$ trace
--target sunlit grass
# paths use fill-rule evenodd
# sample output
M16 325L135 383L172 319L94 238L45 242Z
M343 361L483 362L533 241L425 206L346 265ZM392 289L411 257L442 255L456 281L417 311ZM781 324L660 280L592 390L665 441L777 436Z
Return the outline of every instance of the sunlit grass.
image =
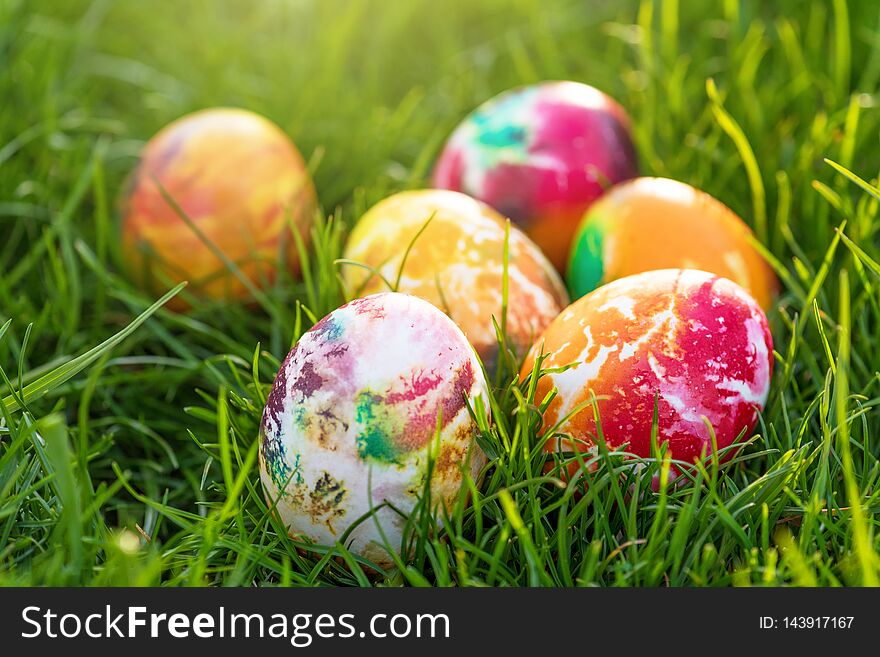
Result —
M371 1L134 3L0 1L0 484L0 584L583 585L825 585L877 583L880 497L880 237L877 134L880 129L880 9L870 2L697 2ZM518 382L516 357L504 348L489 405L492 422L478 411L479 443L492 459L479 482L468 481L460 503L443 519L430 516L427 501L410 516L409 558L387 573L338 545L308 547L289 538L263 494L255 466L258 423L270 384L288 348L311 324L351 296L340 280L346 230L371 204L395 190L424 186L444 138L463 115L494 93L520 83L562 78L589 81L629 108L644 172L684 180L717 196L748 221L786 288L771 315L777 361L771 397L753 437L726 465L711 460L678 476L661 445L635 469L626 455L599 447L569 480L565 455L553 455L546 472L536 376ZM283 276L264 291L259 308L198 301L188 314L171 313L128 282L118 242L115 203L143 141L180 114L211 105L237 105L265 114L288 131L311 164L323 211L307 245L298 244L305 270L300 281Z

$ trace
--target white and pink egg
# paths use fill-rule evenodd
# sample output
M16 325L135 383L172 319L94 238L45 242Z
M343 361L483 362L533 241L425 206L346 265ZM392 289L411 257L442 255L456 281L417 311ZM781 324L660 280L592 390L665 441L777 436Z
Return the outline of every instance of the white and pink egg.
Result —
M380 506L374 517L360 523L351 533L345 546L384 568L394 564L382 537L383 531L394 551L401 548L406 513L411 512L428 484L434 506L452 507L460 492L465 472L476 479L487 458L475 443L476 425L467 406L486 393L486 381L474 352L461 330L444 313L423 299L401 293L380 293L355 300L331 312L301 337L282 364L266 404L261 426L260 471L266 495L292 536L322 545L334 545L357 519Z

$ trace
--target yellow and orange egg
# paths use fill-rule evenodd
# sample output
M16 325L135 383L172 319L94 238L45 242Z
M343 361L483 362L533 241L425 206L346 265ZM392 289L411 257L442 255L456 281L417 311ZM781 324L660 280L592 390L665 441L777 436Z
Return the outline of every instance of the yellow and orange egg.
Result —
M379 202L363 216L352 231L345 250L345 257L371 268L347 266L343 275L354 296L359 296L388 290L388 284L397 284L397 291L419 296L443 310L459 325L490 371L494 369L498 355L498 342L493 320L502 325L505 239L508 243L506 333L516 353L522 356L541 332L568 303L567 295L559 276L537 246L513 225L506 239L505 219L488 206L462 193L446 190L416 190L398 193Z
M314 188L302 157L287 135L270 120L242 109L218 108L191 113L166 126L146 144L137 168L131 176L122 203L122 249L133 279L143 288L155 294L180 281L188 280L190 292L202 298L249 301L252 292L240 277L248 279L251 288L261 288L276 278L280 264L293 273L299 270L298 256L291 226L306 240L316 202ZM188 305L177 297L172 306L181 310Z

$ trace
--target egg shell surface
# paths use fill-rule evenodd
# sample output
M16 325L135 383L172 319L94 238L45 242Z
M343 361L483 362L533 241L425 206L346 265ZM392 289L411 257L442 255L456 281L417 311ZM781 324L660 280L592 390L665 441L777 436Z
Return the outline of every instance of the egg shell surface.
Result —
M768 263L751 242L752 233L747 224L725 205L710 195L682 182L663 178L643 177L614 186L587 211L578 229L570 258L567 279L573 298L578 298L602 284L632 274L656 269L683 268L704 270L732 280L744 288L766 309L770 308L778 291L778 280Z
M488 206L460 193L444 190L417 190L397 193L373 206L357 223L346 245L345 257L368 265L380 273L380 277L361 267L349 266L344 269L345 280L356 294L369 294L389 289L382 278L392 283L396 281L401 263L406 258L397 290L426 299L445 312L456 322L477 350L488 371L493 372L498 356L498 343L492 317L501 325L505 232L505 220ZM522 358L537 337L568 303L567 293L558 275L537 247L517 227L511 226L509 237L507 335L517 354Z
M356 519L386 500L405 513L413 509L428 477L429 451L435 461L430 485L433 503L452 507L460 491L464 463L475 480L486 459L474 440L476 428L465 403L482 394L487 408L486 383L472 349L458 327L433 305L416 297L397 293L381 293L352 301L330 313L300 338L281 366L269 396L261 424L260 473L269 504L277 500L277 511L293 536L332 546ZM385 568L393 563L384 546L374 518L357 525L349 538L349 548ZM376 515L393 548L399 549L405 520L385 506ZM438 441L434 440L439 415L442 423Z
M586 209L609 186L638 175L637 159L630 132L630 121L622 107L604 93L588 85L569 81L548 81L503 92L480 106L455 129L438 159L433 174L434 187L461 191L487 203L519 224L560 271L564 270L575 230Z
M275 280L281 248L286 266L293 274L299 270L298 257L288 218L306 241L316 202L314 188L302 157L288 137L274 123L249 111L227 108L202 110L183 117L165 127L146 144L136 170L130 176L122 202L122 247L132 276L141 287L153 293L164 292L170 284L189 280L189 291L201 297L231 300L249 300L252 294L190 226L161 192L160 185L210 243L222 252L258 288ZM179 311L188 305L178 296L170 304Z
M763 310L751 296L730 280L699 270L657 270L622 278L601 287L573 303L546 330L527 357L520 376L527 377L541 349L546 356L542 369L575 364L562 373L547 373L539 379L536 399L541 400L555 386L559 393L543 414L545 432L595 393L604 438L611 449L628 442L627 451L642 457L650 457L650 439L656 395L659 416L658 441L668 443L673 460L691 461L712 451L710 434L702 419L706 417L714 429L719 450L732 444L743 431L748 438L767 399L773 366L772 339ZM559 429L572 439L548 439L546 449L589 452L596 441L597 425L592 407L588 406L562 423Z

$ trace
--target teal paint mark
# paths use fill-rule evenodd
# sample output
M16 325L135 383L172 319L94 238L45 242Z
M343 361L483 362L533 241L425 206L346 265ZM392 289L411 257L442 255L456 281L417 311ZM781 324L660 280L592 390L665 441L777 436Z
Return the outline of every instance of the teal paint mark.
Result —
M400 464L400 452L393 437L402 431L402 421L394 413L390 412L382 397L375 393L367 390L359 393L356 400L356 418L362 429L356 439L359 456L364 460L372 459L386 463Z
M342 335L344 330L343 317L340 313L335 312L325 317L312 327L309 331L319 343L338 341Z
M603 221L592 219L578 231L569 261L568 274L568 283L571 296L573 301L596 289L602 282L604 273L603 254L603 247L605 228Z
M309 420L307 410L304 404L299 404L292 410L294 423L300 430L304 431L308 428Z
M304 481L303 477L302 477L300 464L301 458L300 453L295 455L293 470L294 470L294 477L297 484L302 484Z
M274 459L269 462L270 475L274 484L279 490L283 490L287 484L291 476L292 471L284 459Z
M509 163L526 161L530 144L530 136L528 128L523 119L531 110L533 90L524 89L507 93L478 109L471 115L470 126L473 142L476 148L472 154L476 156L484 169L492 168L501 162Z
M295 456L293 468L289 463L288 453L278 433L268 433L265 425L260 429L261 454L270 478L279 490L284 490L293 475L300 483L303 479L299 473L299 454Z
M496 130L488 130L479 134L479 142L483 145L498 148L503 148L516 146L522 144L525 139L525 131L522 127L512 126L503 126Z
M275 485L279 490L286 491L286 487L291 483L302 484L304 480L301 474L300 464L301 454L296 454L294 458L293 466L289 465L288 461L283 454L277 454L272 458L268 459L267 463L271 479Z

